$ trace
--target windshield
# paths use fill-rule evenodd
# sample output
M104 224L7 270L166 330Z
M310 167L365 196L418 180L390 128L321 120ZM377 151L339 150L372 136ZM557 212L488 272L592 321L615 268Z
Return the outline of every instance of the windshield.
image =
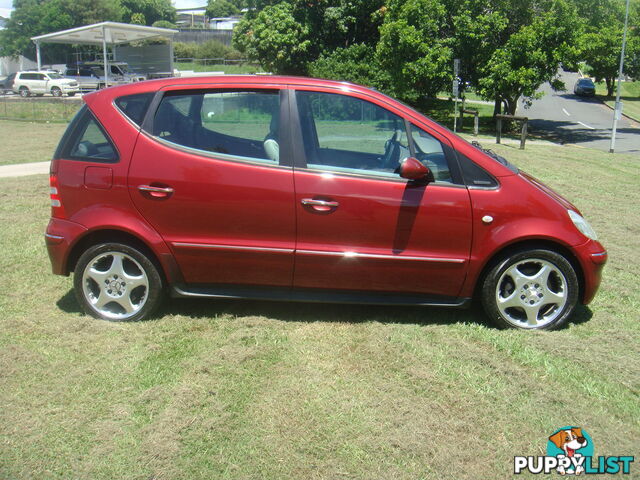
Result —
M112 72L114 73L125 74L129 73L128 66L123 64L118 64L120 65L113 65L112 68Z
M592 86L594 85L592 80L590 79L581 79L578 81L579 85L586 86Z

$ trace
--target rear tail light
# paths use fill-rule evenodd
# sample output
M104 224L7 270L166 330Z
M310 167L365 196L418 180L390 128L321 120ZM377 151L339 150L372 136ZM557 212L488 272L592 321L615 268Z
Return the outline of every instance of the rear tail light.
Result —
M51 211L51 216L55 218L64 218L66 217L60 194L59 193L57 177L56 175L50 175L50 189Z

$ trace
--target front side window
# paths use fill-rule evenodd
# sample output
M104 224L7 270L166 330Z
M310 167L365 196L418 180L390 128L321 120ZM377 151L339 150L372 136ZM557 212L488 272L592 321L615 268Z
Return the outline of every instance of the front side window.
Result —
M397 171L400 161L410 155L404 122L402 118L368 101L340 94L298 91L297 100L308 168L381 176L397 177Z
M415 157L431 170L434 180L438 182L454 183L452 178L447 159L442 146L441 142L431 135L413 124L411 126L411 133L415 150Z
M155 115L153 126L153 135L176 144L200 150L254 161L279 162L280 140L280 100L278 91L263 91L184 92L170 93L163 98Z

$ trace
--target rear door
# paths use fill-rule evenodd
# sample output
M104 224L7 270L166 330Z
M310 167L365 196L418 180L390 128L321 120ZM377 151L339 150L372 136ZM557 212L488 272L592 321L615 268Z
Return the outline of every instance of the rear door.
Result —
M420 294L456 298L463 283L467 271L472 235L471 210L469 194L461 179L447 139L410 123L388 106L358 95L332 91L300 91L295 92L304 149L296 159L295 179L298 234L294 287L301 288ZM431 168L435 178L428 185L399 178L398 163L412 153Z
M144 131L139 137L132 160L128 178L130 194L137 208L164 238L171 248L187 283L206 284L290 286L292 282L295 235L295 219L291 157L279 125L288 118L288 100L280 88L244 87L215 89L187 88L166 90L151 120L145 122ZM279 154L268 153L264 143L271 139L279 149Z

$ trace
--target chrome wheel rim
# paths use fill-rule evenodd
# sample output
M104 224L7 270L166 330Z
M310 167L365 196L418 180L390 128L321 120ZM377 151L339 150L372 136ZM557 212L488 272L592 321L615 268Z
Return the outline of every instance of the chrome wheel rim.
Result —
M148 298L149 286L149 281L146 273L138 261L125 253L112 251L98 255L93 258L84 269L82 281L84 296L89 305L98 313L107 318L115 320L125 320L137 314L144 306Z
M516 327L523 328L540 328L550 324L560 316L567 302L567 281L564 275L557 266L546 260L532 258L519 261L513 264L501 275L496 288L496 301L498 309L505 320Z

